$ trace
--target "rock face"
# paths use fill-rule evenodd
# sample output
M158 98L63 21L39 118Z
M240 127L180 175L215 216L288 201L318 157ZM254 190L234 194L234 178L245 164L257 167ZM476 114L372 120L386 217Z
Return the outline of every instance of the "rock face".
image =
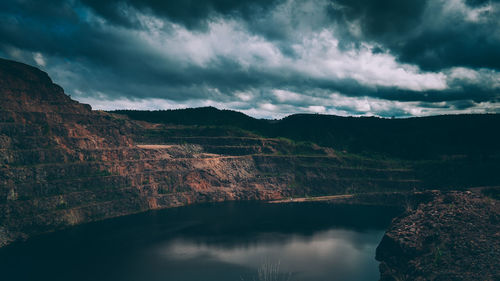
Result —
M244 134L234 137L203 131L193 132L181 127L170 127L129 120L121 116L91 110L90 106L74 101L64 93L62 88L52 83L47 74L35 68L19 63L0 59L0 246L41 233L55 230L77 224L161 208L166 208L207 201L276 199L295 195L338 194L368 190L409 189L419 185L410 168L396 167L389 161L373 161L339 156L329 149L314 146L300 147L282 139L266 139Z
M433 200L421 204L416 210L395 219L377 249L376 257L380 262L381 281L403 280L500 280L499 262L500 258L500 208L499 201L484 197L478 194L469 192L451 192L443 193L435 192Z

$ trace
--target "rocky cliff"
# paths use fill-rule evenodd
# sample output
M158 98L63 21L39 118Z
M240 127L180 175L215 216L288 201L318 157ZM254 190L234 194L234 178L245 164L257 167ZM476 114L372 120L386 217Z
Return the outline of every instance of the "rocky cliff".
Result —
M283 139L268 139L244 133L238 135L189 129L128 120L122 116L91 110L90 106L73 101L41 70L19 63L0 59L0 246L41 233L77 224L161 208L165 208L206 201L275 199L297 195L336 194L382 190L408 190L419 186L412 169L390 161L374 160L336 154L333 150L313 145L295 144Z
M500 271L498 265L500 258L500 203L496 200L468 191L466 192L436 192L432 194L433 199L421 203L416 210L411 211L395 219L377 249L376 257L380 262L381 281L412 280L500 280Z

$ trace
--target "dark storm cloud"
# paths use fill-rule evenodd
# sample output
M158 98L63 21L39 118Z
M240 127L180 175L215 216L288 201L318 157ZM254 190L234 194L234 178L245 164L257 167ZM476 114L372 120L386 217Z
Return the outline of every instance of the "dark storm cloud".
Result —
M473 7L481 6L496 2L500 2L499 0L465 0L466 4Z
M208 0L204 1L188 0L178 1L180 0L126 0L120 1L112 0L108 1L96 0L82 0L82 2L90 7L99 14L118 24L133 25L129 16L120 9L126 6L130 6L145 12L151 12L159 16L163 16L182 24L190 28L204 27L207 19L212 16L217 15L229 15L239 17L248 18L259 15L264 10L272 8L278 2L283 0L244 0L240 1L224 0Z
M403 36L409 31L419 24L428 2L427 0L407 0L403 1L395 0L382 0L378 1L362 0L340 0L336 1L331 1L333 4L340 5L341 9L330 6L329 12L333 18L348 19L350 20L359 19L363 30L370 36L378 37L393 36Z
M411 0L406 1L388 0L377 1L363 0L341 1L335 1L345 7L341 11L335 10L332 16L337 17L341 16L351 20L360 20L362 29L367 39L377 41L398 55L401 61L419 65L422 69L435 70L456 66L481 67L500 69L500 20L499 1L477 0L468 0L464 3L453 0L449 1Z
M164 99L183 105L219 104L258 115L262 112L290 113L297 112L319 112L349 114L376 114L386 116L402 116L473 110L478 107L487 112L498 112L500 82L499 65L500 45L498 1L433 0L381 1L354 0L268 1L186 1L126 0L114 1L77 0L19 1L13 0L0 2L0 56L19 60L42 67L70 93L79 98L90 101L128 99L133 102L151 98Z

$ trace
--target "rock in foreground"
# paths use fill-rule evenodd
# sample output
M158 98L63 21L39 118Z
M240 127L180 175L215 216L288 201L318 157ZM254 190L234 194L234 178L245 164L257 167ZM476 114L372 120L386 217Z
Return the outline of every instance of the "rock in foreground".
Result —
M395 219L377 249L376 257L380 262L381 281L395 280L500 280L500 270L499 266L500 256L500 206L498 201L470 192L450 192L444 194L436 193L433 201L421 204L415 211Z

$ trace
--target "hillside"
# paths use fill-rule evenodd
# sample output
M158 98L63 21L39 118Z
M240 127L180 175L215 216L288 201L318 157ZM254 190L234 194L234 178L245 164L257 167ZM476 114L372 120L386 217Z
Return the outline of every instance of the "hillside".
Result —
M330 149L338 156L360 159L365 162L385 161L402 168L411 168L415 179L423 182L422 186L433 188L460 188L476 186L499 185L500 176L497 172L500 168L500 115L489 114L481 115L453 115L400 119L388 119L372 117L346 117L312 114L302 114L292 115L280 120L255 119L238 112L206 107L200 108L158 111L121 110L112 112L134 119L162 124L166 129L152 129L135 136L147 136L150 140L139 137L139 141L151 141L151 138L168 143L182 143L201 144L217 153L224 153L222 146L210 146L206 137L210 137L211 142L218 142L230 141L230 137L238 143L241 136L281 139L282 143L293 144L293 152L281 145L279 153L306 154L314 153L312 147L319 146ZM251 150L239 152L250 154Z
M5 245L17 240L78 224L157 209L180 206L199 202L237 200L263 200L310 196L432 189L451 189L500 184L497 144L489 144L490 140L467 138L450 146L458 150L416 161L382 154L375 150L371 153L357 154L355 150L339 150L337 145L325 145L320 141L314 142L313 136L331 135L347 141L343 133L353 137L357 130L332 130L328 128L351 122L377 122L385 123L414 122L424 129L423 123L433 118L399 120L342 118L330 116L298 115L279 121L256 120L240 113L216 110L212 108L142 114L143 116L158 115L152 122L139 121L122 115L90 110L90 106L72 100L39 69L15 62L0 59L0 246ZM497 120L497 116L456 116L469 131L476 122L494 139L497 133L489 133ZM308 121L309 128L293 118L329 120L320 131L322 122ZM293 136L294 128L301 132L317 127L315 134L299 134L303 139ZM257 129L248 130L256 124L275 128L266 133ZM462 150L470 140L478 143L478 147L470 150ZM178 117L169 119L161 119L172 113ZM449 117L435 117L448 122ZM434 131L447 130L437 126ZM404 134L404 129L392 134Z
M157 209L210 201L279 199L294 196L338 194L392 190L409 190L422 187L422 182L415 178L415 169L403 163L339 154L329 148L310 143L296 143L282 138L267 138L239 129L224 129L208 127L155 124L130 120L120 115L91 110L90 106L71 100L62 89L51 81L47 74L33 67L12 61L0 60L0 246L35 235L83 223Z
M500 115L496 114L471 115L451 115L424 117L418 117L403 119L389 119L374 117L343 117L330 115L310 114L297 114L278 120L255 119L239 112L228 110L219 110L212 107L156 111L120 110L112 112L125 115L132 119L172 125L201 126L228 128L236 128L266 137L282 137L297 141L308 141L338 150L347 150L352 153L377 154L382 156L409 159L433 159L446 155L483 155L500 154Z
M464 265L475 259L468 251L480 252L481 262L471 274L489 277L494 275L488 250L491 244L473 230L482 227L493 234L497 232L498 209L494 200L456 191L474 186L500 186L500 168L497 115L443 116L405 119L349 118L315 115L294 115L281 120L257 120L240 113L209 108L154 112L124 111L113 113L92 110L90 106L74 101L41 70L19 63L0 59L0 247L41 234L80 224L157 209L176 207L195 203L240 200L272 200L325 195L346 195L325 197L349 204L395 205L406 207L408 212L395 220L379 247L377 258L382 261L381 272L385 281L409 275L425 278L435 276L460 276ZM430 194L426 189L454 190L449 201L437 191L435 201L418 201ZM443 243L456 243L456 252L441 256L440 248ZM471 248L465 240L454 234L463 232L480 248ZM428 245L420 241L427 236L444 238ZM487 195L498 198L498 189L483 189ZM429 219L434 220L439 229L429 228ZM409 260L409 266L398 264L399 259ZM450 216L445 222L438 221L444 216ZM436 254L442 263L436 264ZM488 208L493 210L487 219Z

